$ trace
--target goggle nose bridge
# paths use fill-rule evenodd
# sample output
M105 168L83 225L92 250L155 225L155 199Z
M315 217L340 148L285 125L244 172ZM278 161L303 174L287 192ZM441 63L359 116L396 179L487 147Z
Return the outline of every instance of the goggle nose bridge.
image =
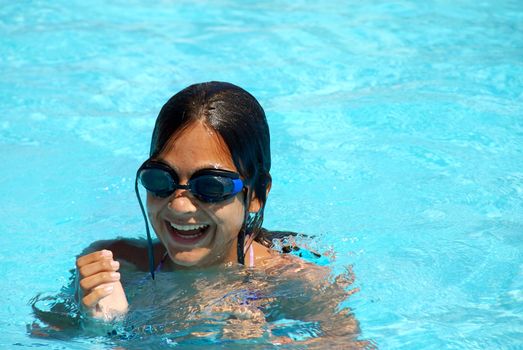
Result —
M178 190L187 190L193 195L194 195L193 190L193 188L190 183L186 184L187 185L182 185L177 183L173 183L173 185L174 185L171 193L169 194L171 195L177 191Z

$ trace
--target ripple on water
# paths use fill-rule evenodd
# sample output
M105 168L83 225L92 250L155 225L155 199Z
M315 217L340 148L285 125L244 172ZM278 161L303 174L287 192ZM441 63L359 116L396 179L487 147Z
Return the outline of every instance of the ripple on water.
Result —
M353 292L351 286L353 279L347 270L333 279L326 268L304 264L299 260L292 258L286 266L268 264L262 268L246 270L236 267L216 268L204 271L184 271L159 273L153 282L146 273L127 273L124 282L132 308L126 317L112 324L101 324L85 320L79 312L69 290L65 290L58 296L40 295L33 300L36 319L29 329L34 336L44 335L59 338L69 337L87 340L91 337L107 336L106 342L129 348L147 343L153 346L167 345L174 346L218 345L226 343L235 346L246 345L259 346L290 342L289 346L301 346L317 338L325 344L353 344L356 348L365 345L357 341L358 335L356 320L348 308L337 309ZM45 323L59 325L54 328L46 327ZM297 273L301 276L298 280L294 277Z

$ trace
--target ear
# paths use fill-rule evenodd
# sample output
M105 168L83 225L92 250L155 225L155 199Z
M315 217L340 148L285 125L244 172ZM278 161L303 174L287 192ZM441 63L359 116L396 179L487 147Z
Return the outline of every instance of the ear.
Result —
M251 193L251 199L248 211L252 213L258 212L261 208L262 204L255 194L253 190ZM272 182L273 181L269 181L266 187L266 199L268 196L271 188Z

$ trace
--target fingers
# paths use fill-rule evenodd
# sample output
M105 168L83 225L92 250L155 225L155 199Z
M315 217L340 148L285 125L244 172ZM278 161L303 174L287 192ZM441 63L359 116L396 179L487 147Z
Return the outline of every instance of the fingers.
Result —
M79 273L82 278L88 277L100 272L106 271L110 272L119 270L120 263L109 258L105 258L102 260L96 261L78 268Z
M120 281L120 273L117 272L120 266L118 262L113 260L113 255L111 251L107 250L101 250L79 257L76 262L79 278L79 285L82 297L82 302L86 307L93 308L103 298L109 295L113 292L115 282Z
M106 249L99 251L98 251L82 256L78 258L76 263L78 268L82 268L81 267L94 262L105 259L112 259L113 257L113 253L109 250L104 250Z
M89 291L96 288L103 286L105 284L115 282L120 280L120 273L116 272L100 272L88 277L86 277L80 280L80 284L81 288L85 291Z
M82 299L82 302L85 307L90 308L94 308L98 303L101 299L109 295L113 292L114 288L114 284L104 284L100 285L94 289Z
M81 301L81 306L86 308L89 314L93 317L109 320L117 315L126 314L128 307L128 302L122 285L120 281L120 273L116 271L120 268L120 263L114 260L112 252L108 250L101 250L79 257L76 262L79 282L77 286L78 297Z

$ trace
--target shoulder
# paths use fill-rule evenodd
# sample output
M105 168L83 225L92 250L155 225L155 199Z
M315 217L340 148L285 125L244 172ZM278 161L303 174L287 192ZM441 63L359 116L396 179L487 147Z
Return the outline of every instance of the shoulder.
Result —
M113 258L124 264L131 264L140 270L146 271L148 268L147 243L147 239L117 238L118 239L106 240L102 240L94 242L86 248L83 251L80 255L88 254L92 252L106 249L111 251L113 254ZM158 247L155 251L155 258L156 260L160 259L162 253Z
M330 275L331 271L328 266L322 266L296 255L283 252L279 252L272 250L270 256L260 259L259 266L269 274L274 274L292 279L298 279L309 282L323 281Z
M261 244L267 247L272 248L274 240L284 240L298 235L298 233L289 231L276 231L267 229L262 227L259 231L255 240Z
M141 250L146 248L147 242L145 239L137 239L123 238L119 237L119 238L108 240L102 240L96 241L92 243L86 248L85 248L81 254L82 255L101 250L105 249L110 250L115 254L125 253L130 250Z

